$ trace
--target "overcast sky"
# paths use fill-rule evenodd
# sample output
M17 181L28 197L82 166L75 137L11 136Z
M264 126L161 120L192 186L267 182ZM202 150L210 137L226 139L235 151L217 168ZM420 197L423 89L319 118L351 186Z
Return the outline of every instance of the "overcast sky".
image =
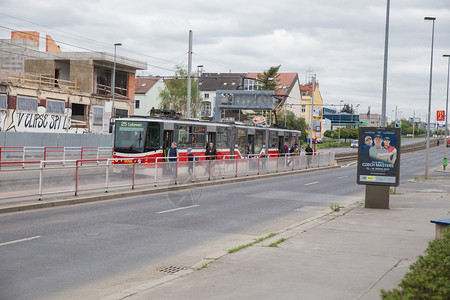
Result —
M360 104L359 113L366 113L370 105L372 113L381 113L381 107L386 11L386 0L325 0L317 1L291 0L265 1L168 0L164 1L69 0L26 1L2 0L2 8L0 16L0 38L10 38L10 30L37 30L43 37L49 33L64 51L99 51L114 52L114 43L123 43L116 54L148 62L148 70L137 74L172 75L175 64L187 65L188 39L189 30L193 30L193 66L204 65L204 72L261 72L272 66L281 65L280 72L298 72L301 84L305 83L307 70L312 70L317 76L322 97L327 104L339 104L340 100L355 105ZM431 118L435 120L436 110L445 108L447 73L447 59L441 56L450 53L450 0L391 0L388 74L387 105L387 118L392 118L396 105L399 117L405 118L412 117L413 112L424 120L428 109L428 102L431 50L432 22L423 21L425 16L436 16L435 30Z

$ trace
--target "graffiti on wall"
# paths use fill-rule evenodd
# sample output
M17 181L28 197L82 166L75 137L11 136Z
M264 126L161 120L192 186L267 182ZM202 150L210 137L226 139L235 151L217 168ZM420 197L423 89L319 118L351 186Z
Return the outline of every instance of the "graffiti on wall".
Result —
M72 113L70 108L65 108L64 115L60 114L47 114L45 107L39 105L37 113L26 112L26 111L11 110L10 117L7 111L4 115L0 113L0 131L30 132L66 132L70 129L71 121L71 115Z

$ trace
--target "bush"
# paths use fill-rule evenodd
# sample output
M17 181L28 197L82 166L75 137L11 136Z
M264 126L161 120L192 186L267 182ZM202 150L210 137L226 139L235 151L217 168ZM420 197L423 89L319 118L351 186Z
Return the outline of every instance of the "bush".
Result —
M428 246L425 256L420 256L416 262L410 266L410 272L406 273L402 281L399 285L400 289L394 289L390 291L381 290L381 295L383 299L442 299L450 299L450 230L447 230L444 234L443 238L431 241Z

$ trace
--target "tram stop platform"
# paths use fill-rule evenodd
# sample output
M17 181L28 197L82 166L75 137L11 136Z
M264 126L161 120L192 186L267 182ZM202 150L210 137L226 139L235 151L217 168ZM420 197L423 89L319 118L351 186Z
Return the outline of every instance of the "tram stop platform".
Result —
M314 217L288 227L272 238L260 242L233 253L213 254L189 269L168 275L163 279L137 286L104 299L266 299L381 299L380 289L390 290L397 287L410 266L425 250L429 242L435 238L435 226L429 220L448 217L450 212L450 172L436 169L427 180L421 178L417 180L401 184L396 190L396 194L390 194L390 209L378 209L364 208L364 199L354 202L343 203L339 212L321 211ZM286 238L275 247L268 246Z

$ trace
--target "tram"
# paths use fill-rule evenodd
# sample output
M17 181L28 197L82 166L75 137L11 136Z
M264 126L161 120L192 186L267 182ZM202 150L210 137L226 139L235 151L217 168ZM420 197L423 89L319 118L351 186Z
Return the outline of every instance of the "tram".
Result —
M179 161L187 161L187 148L192 148L192 153L198 156L200 160L204 160L206 146L212 141L217 150L218 159L278 156L279 149L286 142L289 148L293 147L296 143L300 145L300 131L268 127L261 127L237 124L216 123L205 121L174 119L144 116L133 116L126 118L115 119L115 128L113 155L115 163L151 163L166 157L172 142L177 142Z

